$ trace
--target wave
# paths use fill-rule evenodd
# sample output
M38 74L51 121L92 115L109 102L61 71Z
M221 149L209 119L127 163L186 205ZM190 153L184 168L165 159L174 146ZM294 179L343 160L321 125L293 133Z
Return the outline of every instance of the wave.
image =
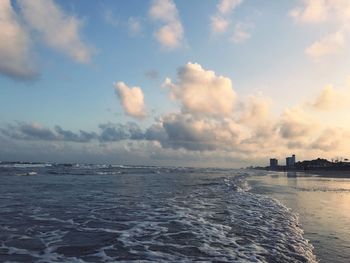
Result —
M161 174L154 173L146 175L132 176L82 177L70 184L51 175L54 182L51 189L44 189L49 192L50 199L45 199L39 193L36 200L32 192L28 191L32 199L24 199L23 203L0 203L0 231L2 238L0 249L8 261L16 261L15 256L22 255L28 261L49 262L110 262L121 261L190 262L194 261L247 262L316 262L312 246L304 237L297 215L278 201L268 197L251 193L246 179L249 174L238 171L222 172L202 173L198 170L192 173L172 172L165 174L163 168L152 168L154 170L162 170ZM57 189L60 182L66 184L61 195ZM6 196L8 200L15 200L10 190ZM118 167L110 170L119 171L123 168ZM97 170L102 172L105 168Z

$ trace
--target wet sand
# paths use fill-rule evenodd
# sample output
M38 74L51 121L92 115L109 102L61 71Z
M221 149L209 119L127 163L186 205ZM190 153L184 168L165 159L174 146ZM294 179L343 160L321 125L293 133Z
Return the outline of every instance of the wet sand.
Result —
M249 179L249 183L252 187L252 192L270 196L280 201L295 212L299 214L299 219L305 232L305 237L310 240L315 249L314 251L317 257L320 262L349 262L350 254L350 180L346 172L325 171L316 174L312 172L305 173L295 172L268 172L268 176L254 176Z

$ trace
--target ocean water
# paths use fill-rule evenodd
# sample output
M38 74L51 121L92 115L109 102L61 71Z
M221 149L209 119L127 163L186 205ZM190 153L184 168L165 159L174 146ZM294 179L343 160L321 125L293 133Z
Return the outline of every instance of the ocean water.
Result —
M69 166L59 165L7 165L1 164L0 172L0 262L191 262L195 261L206 262L317 262L313 246L305 235L297 213L286 206L271 194L272 185L260 180L271 176L262 172L239 170L181 168L139 167L92 165Z

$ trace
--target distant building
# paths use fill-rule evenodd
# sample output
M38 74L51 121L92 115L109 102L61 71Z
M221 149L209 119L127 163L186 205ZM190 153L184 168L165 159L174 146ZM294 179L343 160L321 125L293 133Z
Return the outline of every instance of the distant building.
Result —
M270 168L277 168L278 164L278 159L274 158L271 158L270 161Z
M290 167L294 167L295 165L295 157L294 153L291 157L287 157L286 160L286 164L287 168Z

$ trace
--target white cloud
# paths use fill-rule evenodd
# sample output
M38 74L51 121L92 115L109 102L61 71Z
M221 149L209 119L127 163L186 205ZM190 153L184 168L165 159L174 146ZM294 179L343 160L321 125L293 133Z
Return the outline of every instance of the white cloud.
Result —
M336 128L328 128L323 131L311 144L310 148L321 150L325 152L333 151L338 149L342 142L344 137L346 136L343 130Z
M330 86L325 87L312 105L314 107L318 109L327 110L331 108L332 108L338 104L338 101L341 97L339 93L335 91L333 87L329 85Z
M328 1L326 0L303 0L303 5L302 7L298 7L294 9L290 12L291 16L296 20L301 22L312 23L318 23L323 22L328 19L329 13Z
M120 99L123 108L125 113L130 116L132 117L139 118L143 118L146 116L145 109L144 100L144 96L142 91L140 87L129 87L123 82L119 82L115 84L115 89L116 93Z
M326 23L329 28L333 28L333 33L328 33L305 49L306 54L314 58L318 58L329 55L339 53L343 50L346 45L346 40L349 33L350 25L350 1L344 0L303 0L299 6L293 9L290 13L294 20L300 23L319 25L325 26Z
M226 32L230 24L230 21L226 18L219 16L212 16L211 19L211 28L212 32L218 33L222 33Z
M219 12L219 13L225 15L231 13L237 6L241 4L242 0L222 0L218 3L217 8Z
M178 11L175 4L172 0L153 0L151 6L149 10L149 17L155 21L159 21L162 24L157 31L154 32L154 35L157 40L163 47L167 49L171 49L178 48L181 44L183 40L183 34L184 36L183 28L182 24L179 18Z
M349 23L350 15L350 2L346 0L302 0L300 5L292 10L289 14L298 22L317 24L326 22L345 23Z
M251 37L251 33L248 31L250 27L248 24L241 23L237 23L235 26L233 36L232 34L231 40L235 43L240 43L244 42L250 38Z
M316 109L326 111L339 109L345 107L350 107L350 89L348 88L343 90L339 89L335 89L332 85L329 85L324 88L312 104L310 105Z
M0 72L3 74L15 79L29 79L35 77L37 74L31 57L29 36L20 23L18 18L11 5L10 0L2 0L0 4Z
M258 126L268 124L273 121L273 119L271 115L271 108L272 102L269 98L261 96L249 96L247 100L243 102L241 113L239 118L239 122L245 124L249 126Z
M215 15L211 16L211 22L210 27L211 25L211 31L214 33L223 33L227 31L231 22L229 18L229 16L234 10L236 8L242 3L242 0L220 0L220 1L217 5L217 10Z
M155 33L155 37L158 41L160 43L166 48L172 49L180 46L181 41L183 33L182 25L178 22L174 23L167 24L163 26L156 32Z
M72 58L76 61L82 63L87 63L90 61L92 54L92 49L82 40L80 31L82 26L82 21L72 15L70 15L65 12L52 0L22 0L18 2L24 19L27 24L34 32L38 33L41 39L50 47L56 49Z
M171 22L178 19L178 12L175 3L171 0L152 0L152 4L150 8L149 13L150 17L155 20L159 20L163 22Z
M340 52L345 46L345 41L344 36L342 32L338 31L338 32L329 35L315 42L305 50L306 54L314 58L319 58L328 55L334 54Z
M280 135L284 138L289 140L302 138L307 137L314 132L318 130L317 123L309 114L305 112L305 110L299 107L294 108L285 110L280 119L278 124L279 130Z
M176 149L182 148L194 151L214 151L219 149L222 150L232 150L236 145L240 136L239 126L231 119L219 119L208 117L201 117L186 113L180 114L173 113L175 114L168 114L162 117L159 123L155 124L155 127L151 127L153 137L148 139L158 140L161 143L163 147L168 148L168 147Z
M181 103L183 111L195 114L204 114L225 116L232 114L236 98L236 94L233 89L231 80L229 78L221 76L217 76L214 71L206 70L201 67L201 65L194 63L188 63L184 66L179 68L176 81L174 84L169 78L165 81L164 85L170 88L172 97Z

